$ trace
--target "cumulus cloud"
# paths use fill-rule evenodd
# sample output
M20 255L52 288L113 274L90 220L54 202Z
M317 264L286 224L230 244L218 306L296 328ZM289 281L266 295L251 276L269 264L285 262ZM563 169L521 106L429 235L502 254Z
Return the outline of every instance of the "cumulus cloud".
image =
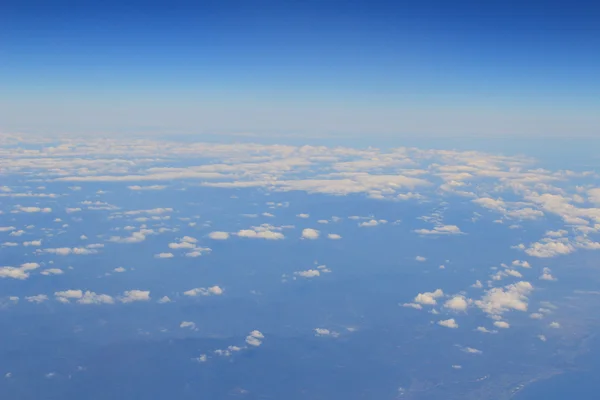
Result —
M280 240L286 237L280 232L274 232L270 230L262 230L258 231L254 230L241 230L237 232L238 237L251 238L257 238L269 240Z
M417 256L416 255L415 260L419 262L423 262L427 260L427 258L422 256Z
M90 291L85 291L82 297L77 300L78 303L87 305L92 304L114 304L114 299L110 295L102 294L98 294L94 292Z
M218 286L217 287L216 285L208 288L203 288L201 287L188 290L183 293L184 295L192 297L199 296L200 296L222 295L224 291L224 290Z
M405 303L401 305L406 308L413 308L419 310L423 309L421 304L413 303Z
M151 299L150 296L150 291L136 290L130 290L124 292L122 298L121 296L120 301L123 303L128 303L142 301L148 301Z
M328 239L334 240L338 240L342 238L342 236L338 234L328 234Z
M451 319L444 320L438 321L438 325L449 328L455 329L459 327L455 320L451 318Z
M542 274L539 278L539 279L549 281L554 281L558 280L551 274L551 272L550 268L544 266Z
M173 258L175 256L171 253L167 252L164 252L162 253L157 254L153 257L163 259Z
M43 249L42 251L46 253L54 254L64 256L71 255L86 255L95 254L99 252L92 248L77 247L73 248L64 247L62 248L53 248Z
M531 266L528 261L514 260L512 263L513 267L514 266L525 268L531 268Z
M313 240L318 238L320 236L320 232L317 230L311 228L307 228L302 230L302 238L305 239L309 239Z
M426 229L418 229L414 231L420 235L450 235L461 234L463 233L458 226L454 225L441 225L437 226L430 230Z
M530 244L526 249L523 245L524 252L533 257L544 258L550 258L562 255L566 255L571 253L575 251L574 246L567 242L566 243L561 241L549 239L542 239L541 241Z
M208 234L209 238L215 240L224 240L228 239L230 235L229 234L228 232L219 231L215 231Z
M192 330L195 330L196 326L197 325L193 322L189 321L182 321L179 326L181 327L179 328L188 328Z
M479 332L486 333L497 333L497 331L493 330L488 330L487 328L480 326L475 329L475 330Z
M168 247L175 250L180 249L193 249L197 246L193 243L187 242L180 242L178 243L174 242L168 244Z
M48 268L50 269L46 269L40 272L43 275L47 275L45 276L52 275L61 275L65 272L61 269L57 268Z
M162 297L157 301L159 304L163 304L170 303L172 301L168 296L164 296Z
M128 186L128 189L135 191L158 190L163 190L168 186L164 185L156 185L144 186L134 185L132 186Z
M557 329L561 327L560 323L556 322L552 322L548 325L551 328L553 328Z
M294 272L294 275L305 278L310 278L319 277L320 275L320 271L316 269L310 269L308 270L302 271L298 271Z
M466 347L462 349L464 350L463 351L470 354L481 354L484 353L480 350L475 348L470 347Z
M510 326L511 325L507 322L503 321L495 321L494 324L497 328L506 329L508 329Z
M469 299L467 299L463 296L457 295L459 296L455 296L448 300L444 303L444 307L456 311L466 311L469 305Z
M475 305L488 314L499 315L511 310L523 311L527 311L528 307L528 300L527 295L533 291L533 287L529 282L521 281L514 284L508 285L502 288L492 288L486 291L484 296L479 300L475 301Z
M257 330L253 330L246 338L246 343L251 346L257 347L261 345L262 343L262 339L264 339L264 335L259 331Z
M39 240L31 241L27 241L23 242L23 246L28 246L37 247L41 246L42 241L41 239Z
M37 303L39 304L48 300L48 296L44 294L40 294L38 295L30 296L26 296L25 298L28 302Z
M299 218L301 218L306 219L310 217L310 215L305 213L303 213L295 215Z
M442 297L444 294L442 290L443 289L437 289L433 292L428 292L420 293L414 298L414 302L417 303L425 305L433 305L437 304L437 303L436 299Z
M379 220L371 219L369 221L365 221L358 224L361 227L372 227L377 226L383 224L385 224L389 221L382 219Z
M315 336L321 336L321 337L325 336L334 337L338 337L339 335L339 333L325 328L314 328Z

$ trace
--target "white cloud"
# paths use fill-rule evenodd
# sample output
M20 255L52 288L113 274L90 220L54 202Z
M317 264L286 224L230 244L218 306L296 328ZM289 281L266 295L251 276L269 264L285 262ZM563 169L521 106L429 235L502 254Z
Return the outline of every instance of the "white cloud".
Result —
M315 336L319 336L338 337L339 335L339 333L325 328L314 328Z
M299 218L301 218L305 219L310 217L310 215L308 214L303 213L295 215Z
M184 295L193 297L203 295L201 296L222 295L224 291L224 290L218 286L215 286L217 285L207 288L201 288L203 287L191 289L183 293Z
M321 233L317 230L311 228L307 228L302 230L302 238L305 239L309 239L313 240L318 238L320 234Z
M531 266L527 261L515 260L512 263L513 267L514 266L525 268L531 268Z
M480 354L484 353L482 351L475 348L470 347L466 347L462 350L465 352L471 354Z
M497 328L506 329L510 328L510 324L508 322L502 321L495 321L494 324Z
M434 227L432 230L424 229L419 229L415 230L416 233L422 235L450 235L461 234L463 233L458 226L454 225L442 225Z
M99 252L94 249L90 249L81 247L71 248L66 247L62 248L53 248L43 249L42 252L49 253L63 256L72 255L70 254L77 255L86 255L95 254Z
M180 239L181 242L193 243L197 243L199 241L195 238L190 236L185 236Z
M530 313L530 318L535 319L542 319L544 318L544 314L540 313L532 313L531 315Z
M547 340L546 336L541 334L537 336L539 340L540 339L542 342L546 342Z
M189 321L182 321L179 326L181 327L179 328L188 328L194 330L195 330L196 326L197 325L193 322Z
M334 240L338 240L342 238L342 236L338 234L328 234L328 239Z
M552 322L548 325L551 328L553 328L557 329L561 327L560 323L556 322Z
M377 226L381 224L386 224L387 222L387 220L380 219L380 220L371 219L368 221L362 222L358 224L361 227L372 227Z
M415 260L419 262L423 262L427 260L427 258L422 256L417 256L416 255Z
M140 301L148 301L151 299L150 296L150 291L134 290L128 290L130 291L125 291L120 299L120 301L124 303L128 303Z
M41 246L42 240L40 239L41 240L29 241L23 242L23 246L28 246L37 247Z
M144 186L134 185L132 186L128 186L128 189L136 191L156 190L162 190L166 188L168 186L162 185L156 185Z
M77 300L78 303L83 304L114 304L114 299L110 295L102 294L98 294L94 292L89 291L85 291L80 299Z
M179 243L169 243L168 246L169 248L174 249L193 249L197 246L193 243L187 242L181 242Z
M575 249L569 242L565 243L560 241L554 240L542 239L541 241L533 243L527 248L525 248L525 252L529 255L534 257L543 258L550 258L555 257L561 255L566 255L571 253L575 251Z
M228 232L219 231L215 231L208 234L209 238L215 240L224 240L228 239L230 235L229 234Z
M425 305L433 305L437 304L437 303L436 299L443 296L444 295L442 290L441 289L437 289L433 292L428 292L420 293L414 298L414 302L417 303Z
M493 330L488 330L487 328L480 326L476 328L476 331L484 333L497 333L497 331Z
M41 272L42 275L61 275L65 272L61 269L57 268L49 268L51 269L46 269Z
M173 258L175 256L171 253L165 252L157 254L153 257L158 258L165 259L169 258Z
M23 280L28 278L29 277L29 273L28 273L24 270L20 268L12 267L6 266L8 267L0 267L0 278L7 278L18 279Z
M4 227L0 227L0 232L5 232L12 231L16 229L14 226L6 226Z
M558 280L551 274L551 272L550 268L544 266L542 274L539 278L539 279L549 281L554 281Z
M125 272L127 270L123 267L118 267L116 268L112 271L119 273Z
M253 330L246 338L246 343L251 346L257 347L261 345L262 344L262 340L260 339L264 339L264 335L259 331L257 330Z
M309 269L309 270L293 272L295 273L293 274L304 278L311 278L320 276L320 271L315 269Z
M39 304L48 300L48 296L43 294L39 294L41 295L27 296L25 298L28 302L37 303Z
M40 212L47 213L51 212L53 210L51 208L29 207L16 206L15 209L18 212L32 213L36 213Z
M423 309L421 304L413 303L405 303L401 305L406 308L413 308L419 310Z
M464 297L459 295L460 296L455 296L445 302L444 307L456 311L466 311L469 305L469 300Z
M268 230L261 231L251 230L241 230L236 234L240 237L251 238L257 238L269 240L280 240L286 238L283 234L279 232L275 232Z
M449 328L455 329L459 327L455 320L452 318L450 319L438 321L438 325Z
M162 297L157 301L159 304L163 304L170 303L172 301L168 296L164 296Z
M527 311L528 305L528 300L527 295L533 290L533 286L529 282L521 281L514 284L508 285L503 288L492 288L486 291L484 296L479 300L475 301L476 305L485 312L489 314L499 315L510 310Z

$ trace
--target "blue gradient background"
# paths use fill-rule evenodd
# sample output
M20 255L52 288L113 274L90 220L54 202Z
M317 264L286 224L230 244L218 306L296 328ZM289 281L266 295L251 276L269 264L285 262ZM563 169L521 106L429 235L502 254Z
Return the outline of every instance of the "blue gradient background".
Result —
M444 137L472 136L495 137L598 137L600 116L600 5L591 2L515 1L280 1L10 1L0 7L0 128L1 132L63 133L91 133L228 134L289 138L294 137Z

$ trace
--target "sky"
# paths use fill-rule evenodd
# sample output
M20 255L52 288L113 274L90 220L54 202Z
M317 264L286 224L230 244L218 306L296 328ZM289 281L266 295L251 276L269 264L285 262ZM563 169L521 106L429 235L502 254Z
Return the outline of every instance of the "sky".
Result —
M479 137L597 137L600 90L600 8L592 2L524 1L434 1L416 2L380 1L145 1L11 1L3 2L0 29L0 129L4 132L87 134L187 134L246 137L276 137L282 140L351 137L358 143L360 138Z

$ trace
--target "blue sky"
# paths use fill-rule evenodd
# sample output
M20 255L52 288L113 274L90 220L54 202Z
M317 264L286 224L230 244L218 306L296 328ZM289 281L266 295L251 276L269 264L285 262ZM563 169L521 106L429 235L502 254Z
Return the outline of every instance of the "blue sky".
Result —
M112 0L101 2L31 1L9 2L0 31L3 38L0 70L2 131L90 133L132 132L197 133L316 136L345 134L383 136L502 136L511 135L594 136L600 121L596 114L600 89L600 29L597 24L600 8L591 4L572 2L479 2L305 1L125 2Z

